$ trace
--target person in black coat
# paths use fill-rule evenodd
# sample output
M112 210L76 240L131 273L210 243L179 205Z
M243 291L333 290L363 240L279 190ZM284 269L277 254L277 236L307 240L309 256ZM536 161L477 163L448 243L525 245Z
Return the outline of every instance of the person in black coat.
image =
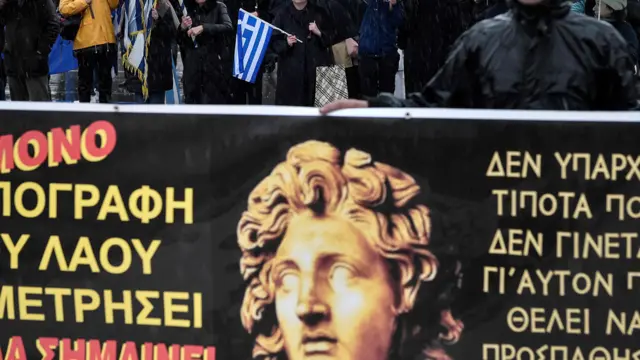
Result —
M457 38L473 24L473 0L404 0L405 12L405 21L400 48L404 48L404 75L406 93L420 91L435 74L444 63L448 53Z
M599 15L600 20L606 21L612 25L617 30L627 43L629 52L634 61L634 65L638 64L639 41L634 29L626 20L627 18L627 0L600 0L593 8L595 18Z
M173 53L172 44L177 32L177 25L178 18L174 8L168 0L159 0L157 8L152 9L152 14L153 20L148 50L147 61L148 70L147 75L148 98L145 101L142 91L142 84L138 77L127 71L127 82L126 86L127 90L136 94L136 103L159 104L165 104L165 93L173 88L173 76L172 59Z
M5 40L4 37L4 24L0 21L0 101L6 100L5 99L6 79L6 75L4 67L3 55L4 45Z
M292 35L273 33L272 44L274 51L278 56L278 72L276 92L276 105L303 106L314 106L315 92L316 68L320 66L330 66L334 64L333 57L331 50L334 29L332 21L327 12L315 4L306 0L294 0L287 5L283 6L276 16L273 25Z
M335 34L332 40L332 46L344 42L344 45L338 45L342 47L346 46L346 52L350 59L350 63L346 64L345 71L347 81L348 93L350 98L361 98L361 92L359 68L357 61L358 44L360 31L363 15L366 9L365 3L361 13L358 7L358 0L315 0L317 4L328 12L335 30ZM340 63L340 58L337 57L343 54L334 52L334 56L336 63Z
M403 100L386 93L369 101L349 100L336 102L324 108L323 114L338 109L358 107L428 107L551 110L580 110L609 111L637 110L638 104L634 75L635 70L633 61L628 51L626 42L611 24L571 12L569 3L560 0L509 0L510 12L478 23L461 36L442 68L420 93L413 93Z
M183 77L186 104L227 104L228 96L226 82L229 75L224 72L223 58L228 56L229 49L225 47L224 34L233 31L232 23L224 3L213 0L196 0L197 6L188 9L189 16L183 17L179 35L179 40L186 52Z
M238 105L258 105L262 104L262 96L263 76L265 72L268 73L272 72L275 65L275 55L269 48L263 59L254 83L250 83L233 77L230 82L230 86L232 89L232 103ZM272 23L273 19L269 11L272 1L270 0L229 0L227 4L234 28L236 28L240 9L252 14L268 23ZM235 49L235 33L227 37L228 48ZM232 65L233 59L230 59L231 63L227 72L233 73Z
M48 57L52 47L58 36L60 28L60 22L54 4L51 0L0 0L0 24L6 25L5 36L4 59L12 101L51 101L51 95L49 85L49 68Z

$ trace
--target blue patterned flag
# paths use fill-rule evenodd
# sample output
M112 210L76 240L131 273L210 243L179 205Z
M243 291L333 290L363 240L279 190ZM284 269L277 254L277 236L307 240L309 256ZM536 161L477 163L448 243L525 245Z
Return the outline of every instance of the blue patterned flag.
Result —
M167 90L165 94L165 104L181 104L181 97L179 85L179 81L175 63L172 56L172 68L173 86L171 90Z
M255 83L256 78L263 60L265 54L268 48L273 29L270 24L245 11L240 8L237 30L233 71L233 76L244 81L251 83Z
M155 4L155 0L125 0L123 9L124 13L124 42L125 52L123 55L123 64L125 68L136 75L142 83L142 90L145 97L148 96L147 79L148 75L147 73L146 58L150 36L152 21L151 11Z

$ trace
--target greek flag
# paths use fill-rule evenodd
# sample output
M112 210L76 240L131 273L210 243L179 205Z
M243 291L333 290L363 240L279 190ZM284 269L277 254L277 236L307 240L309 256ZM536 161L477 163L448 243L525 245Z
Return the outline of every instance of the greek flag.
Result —
M167 90L165 94L165 104L181 104L181 95L179 86L179 82L178 75L176 69L175 63L172 57L172 67L173 87L171 90Z
M147 95L147 78L146 57L148 44L150 40L150 34L152 22L151 10L155 5L155 0L125 0L124 9L124 42L125 52L122 57L125 68L137 75L143 85L143 94Z
M120 33L122 32L124 23L123 24L124 18L124 16L123 9L125 5L122 1L121 4L119 4L117 9L112 12L112 15L114 30L116 38L119 37Z
M271 25L264 21L241 9L240 8L237 31L234 60L233 76L244 81L251 83L255 83L256 77L259 71L262 61L267 50L273 29Z

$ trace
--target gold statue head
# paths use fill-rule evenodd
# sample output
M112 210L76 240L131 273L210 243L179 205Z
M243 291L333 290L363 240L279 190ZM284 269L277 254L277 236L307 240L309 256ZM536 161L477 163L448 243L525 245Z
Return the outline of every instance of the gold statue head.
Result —
M241 310L242 323L246 330L256 338L252 357L273 359L286 357L290 360L313 358L385 360L393 357L403 339L424 333L424 327L403 328L400 318L411 316L421 284L435 281L440 263L429 249L431 228L430 210L425 206L414 202L421 189L411 176L391 166L373 161L369 154L354 149L348 150L342 162L340 150L325 142L308 141L291 148L285 161L279 164L250 194L247 208L238 224L237 235L242 254L240 269L247 286ZM462 331L462 323L453 318L448 308L437 309L438 318L427 332L436 335L426 338L422 335L423 346L420 350L430 359L450 359L439 344L456 342Z

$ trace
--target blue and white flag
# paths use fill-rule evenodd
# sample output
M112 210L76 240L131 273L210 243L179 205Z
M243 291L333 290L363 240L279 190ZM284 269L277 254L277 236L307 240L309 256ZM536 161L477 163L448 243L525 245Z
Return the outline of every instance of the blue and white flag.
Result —
M172 56L172 67L173 87L171 90L167 90L165 94L165 104L181 104L181 97L179 84L179 80L175 64Z
M123 30L124 22L124 15L125 11L123 11L124 5L125 7L125 3L126 2L122 1L121 2L116 9L112 12L112 16L115 36L118 38Z
M254 84L265 54L268 48L273 29L270 24L247 12L240 8L237 31L234 60L233 76L241 80Z
M125 0L124 10L124 42L125 52L122 57L125 68L137 75L143 86L143 94L147 95L147 73L146 58L152 23L151 11L155 4L155 0Z

